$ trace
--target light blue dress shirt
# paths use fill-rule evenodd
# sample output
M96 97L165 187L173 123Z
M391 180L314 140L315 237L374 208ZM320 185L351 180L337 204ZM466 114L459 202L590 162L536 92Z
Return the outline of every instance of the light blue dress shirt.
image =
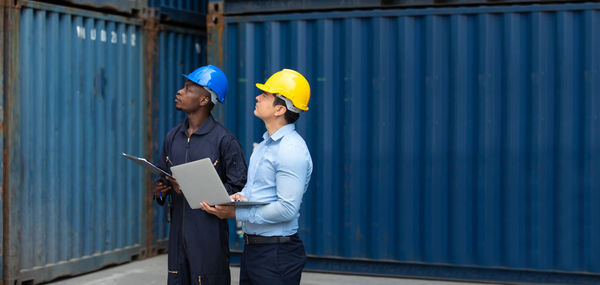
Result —
M236 207L236 220L243 222L243 231L248 234L267 236L287 236L295 234L298 228L299 211L304 193L307 189L312 171L312 160L305 142L295 129L295 124L287 124L281 128L270 137L266 131L263 136L263 140L254 150L250 159L247 182L240 194L252 201L271 202L267 205L248 207Z

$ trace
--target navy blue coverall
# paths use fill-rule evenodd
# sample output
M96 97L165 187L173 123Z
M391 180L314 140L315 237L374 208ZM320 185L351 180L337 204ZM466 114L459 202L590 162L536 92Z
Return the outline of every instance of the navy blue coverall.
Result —
M227 220L223 220L200 209L191 209L184 196L176 193L171 189L168 195L172 199L171 220L168 251L168 284L230 284L228 232L228 225ZM212 162L217 163L215 167L229 194L240 191L245 185L247 177L247 165L242 152L241 145L232 133L222 125L214 120L211 114L195 133L188 138L188 119L178 126L169 131L165 139L160 157L157 166L170 173L171 166L206 158L210 158ZM159 204L163 204L165 200L158 200Z

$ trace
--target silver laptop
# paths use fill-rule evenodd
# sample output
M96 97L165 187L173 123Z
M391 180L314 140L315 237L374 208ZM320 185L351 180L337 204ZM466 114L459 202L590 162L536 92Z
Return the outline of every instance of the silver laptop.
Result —
M233 201L230 197L217 173L213 164L209 158L199 160L171 167L171 171L174 177L177 181L191 208L196 209L200 208L200 202L205 201L211 205L224 205L247 206L264 205L269 203L265 202L241 201Z

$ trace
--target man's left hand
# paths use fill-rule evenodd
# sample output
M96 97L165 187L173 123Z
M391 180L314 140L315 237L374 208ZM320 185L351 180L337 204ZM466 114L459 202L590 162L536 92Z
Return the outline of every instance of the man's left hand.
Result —
M216 216L221 219L231 218L235 218L235 206L227 205L219 205L211 206L206 202L204 201L200 203L202 209L208 213L212 214Z
M173 189L174 189L177 194L181 195L182 193L182 192L178 183L175 179L167 176L166 178L168 179L171 184Z

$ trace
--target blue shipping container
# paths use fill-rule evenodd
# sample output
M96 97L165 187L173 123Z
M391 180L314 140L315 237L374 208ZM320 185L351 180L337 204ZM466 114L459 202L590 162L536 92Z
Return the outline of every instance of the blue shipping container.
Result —
M116 11L120 12L133 14L141 11L147 8L147 4L148 0L62 0L76 5L83 6L87 8L88 7L95 9L103 9ZM51 0L40 0L43 2L47 2L53 4L57 4L57 1Z
M200 26L204 27L206 23L207 5L208 0L203 0L199 1L195 0L148 0L148 7L156 9L160 19L164 21L177 22L195 26Z
M4 222L9 224L3 236L8 247L4 252L5 269L4 276L6 284L37 283L65 275L73 275L97 269L110 264L125 262L145 255L145 177L141 168L120 157L121 152L144 156L146 147L144 80L141 21L115 16L26 1L23 7L9 9L10 25L8 66L11 76L7 82L9 91L2 109L7 111L5 156L6 214Z
M167 8L199 14L206 14L206 8L207 2L206 0L202 1L190 0L149 0L148 3L149 7Z
M600 275L600 154L600 3L377 10L226 17L223 58L210 54L208 63L223 62L230 81L230 97L225 107L225 123L239 138L248 159L254 142L260 142L264 124L253 116L254 97L260 92L254 85L282 68L293 68L306 75L313 89L309 108L296 125L310 147L315 169L302 209L300 234L311 257L307 269L432 277L529 282L555 281L560 283L581 282L599 283Z

